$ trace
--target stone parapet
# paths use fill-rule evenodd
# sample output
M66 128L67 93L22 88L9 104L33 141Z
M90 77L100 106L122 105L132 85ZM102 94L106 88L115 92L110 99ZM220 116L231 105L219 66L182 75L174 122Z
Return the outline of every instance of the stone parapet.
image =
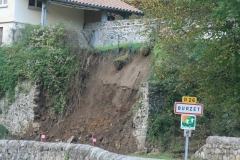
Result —
M207 138L206 142L207 143L203 146L196 152L195 153L192 158L198 158L206 160L240 160L240 138L234 137L225 137L215 136L211 136Z
M38 141L27 141L7 140L0 140L0 159L3 160L7 159L22 160L57 160L128 160L129 158L125 156L106 151L97 147L92 147L94 146L80 144L62 143L36 142Z
M153 26L154 20L144 19L132 19L130 20L122 20L112 21L102 22L92 23L86 24L83 31L82 30L83 37L79 39L81 39L84 41L80 42L84 45L90 45L95 47L98 46L111 46L119 44L128 43L134 43L145 42L148 40L148 36L151 31Z

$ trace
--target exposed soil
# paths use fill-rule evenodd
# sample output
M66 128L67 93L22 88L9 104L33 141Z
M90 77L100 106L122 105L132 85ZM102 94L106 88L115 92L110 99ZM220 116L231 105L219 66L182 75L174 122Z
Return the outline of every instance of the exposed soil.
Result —
M121 154L132 153L136 151L137 149L136 141L132 134L134 129L132 123L133 116L132 111L132 107L140 97L139 87L141 82L146 82L148 75L150 71L149 66L149 56L145 57L139 54L132 54L131 59L121 70L117 70L113 63L113 60L117 54L103 54L92 56L88 70L89 73L84 80L85 85L82 91L79 95L78 100L80 100L80 104L72 107L66 116L60 118L60 116L55 116L43 101L37 111L37 115L34 122L39 122L41 128L30 128L26 134L20 137L13 137L17 139L34 140L40 140L41 131L46 131L46 141L54 142L59 141L67 142L67 141L72 135L72 143L92 144L92 134L97 135L97 146L104 149Z

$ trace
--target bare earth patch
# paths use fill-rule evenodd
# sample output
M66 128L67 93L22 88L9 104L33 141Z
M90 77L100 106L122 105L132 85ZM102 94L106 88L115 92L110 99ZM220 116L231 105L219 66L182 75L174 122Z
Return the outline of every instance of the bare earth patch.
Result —
M19 137L11 137L16 139L35 140L40 140L41 131L45 131L47 134L47 141L54 142L62 141L65 142L70 141L73 143L92 144L92 134L97 135L97 146L112 152L123 154L136 152L137 148L136 140L133 136L132 133L134 129L132 122L133 115L132 112L132 107L139 98L140 94L139 89L140 82L146 82L148 75L150 71L149 66L149 56L145 57L139 54L130 54L131 59L121 70L117 70L114 65L113 59L117 57L113 54L106 54L104 55L96 55L91 58L89 67L88 68L88 74L84 80L84 87L78 98L79 103L77 103L70 108L68 114L62 117L60 116L54 116L48 106L43 100L40 107L38 109L38 116L34 122L39 124L39 128L35 128L31 127L26 134Z

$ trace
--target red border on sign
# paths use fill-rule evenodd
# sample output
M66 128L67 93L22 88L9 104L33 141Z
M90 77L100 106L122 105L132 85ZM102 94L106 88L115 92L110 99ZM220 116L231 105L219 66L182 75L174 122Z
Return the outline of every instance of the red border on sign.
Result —
M197 104L189 103L179 102L175 102L174 107L174 113L177 114L187 114L191 115L202 116L203 114L204 105L202 104ZM201 114L192 113L186 112L180 112L180 113L176 111L176 108L177 104L183 104L190 105L194 105L201 106Z

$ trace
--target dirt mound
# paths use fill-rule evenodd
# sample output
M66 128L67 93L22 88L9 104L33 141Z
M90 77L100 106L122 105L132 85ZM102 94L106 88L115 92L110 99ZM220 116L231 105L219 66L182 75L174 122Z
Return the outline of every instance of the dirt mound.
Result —
M73 143L92 144L92 134L96 134L97 138L97 146L110 151L123 154L128 153L135 152L137 149L136 141L132 134L134 129L132 123L133 116L132 111L132 107L140 97L139 87L140 83L146 81L149 71L149 57L144 57L139 54L131 54L131 60L120 70L118 70L114 67L113 60L118 55L114 54L100 54L102 55L92 56L88 69L89 73L84 80L85 85L79 97L80 104L72 108L68 115L60 118L55 116L54 115L46 104L41 106L38 110L38 118L34 121L41 127L37 128L30 128L26 134L20 137L13 137L17 139L40 140L41 131L47 131L47 141L53 141L51 142L61 141L66 142L71 137Z

